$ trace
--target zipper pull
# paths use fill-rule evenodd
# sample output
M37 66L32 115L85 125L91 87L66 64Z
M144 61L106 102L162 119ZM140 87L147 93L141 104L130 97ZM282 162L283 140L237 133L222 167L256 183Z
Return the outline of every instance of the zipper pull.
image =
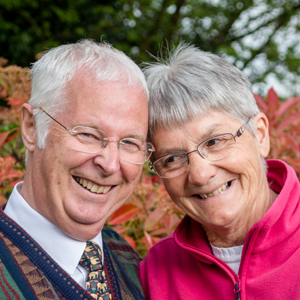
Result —
M236 300L240 300L241 299L240 296L240 290L239 283L238 281L235 285L235 290L234 290L236 294L237 292L237 296Z

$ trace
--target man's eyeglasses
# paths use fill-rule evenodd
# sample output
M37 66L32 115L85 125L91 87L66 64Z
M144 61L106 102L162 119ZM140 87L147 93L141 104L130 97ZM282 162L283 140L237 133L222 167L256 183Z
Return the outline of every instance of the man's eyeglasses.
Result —
M235 150L235 146L236 138L240 137L245 130L247 125L251 118L249 118L248 121L239 128L235 135L228 133L216 135L200 143L197 147L197 149L189 152L181 151L165 155L161 157L152 163L149 163L150 168L155 170L156 173L162 178L172 178L178 176L182 174L186 171L188 167L189 161L188 155L193 152L197 151L203 159L210 161L215 161L220 160L228 156Z
M147 161L155 150L152 144L138 139L132 138L124 138L119 141L111 140L105 137L105 133L99 130L90 127L80 126L76 126L72 129L69 129L63 125L55 119L50 115L40 106L39 108L53 120L62 127L69 132L70 136L72 140L70 144L73 149L81 152L93 154L99 153L103 149L106 147L109 141L118 143L118 145L120 160L134 164L142 164Z

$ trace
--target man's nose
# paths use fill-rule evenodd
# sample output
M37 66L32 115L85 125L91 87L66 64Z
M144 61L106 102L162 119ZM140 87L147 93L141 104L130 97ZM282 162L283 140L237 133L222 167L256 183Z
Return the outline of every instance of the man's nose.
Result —
M111 175L115 173L119 170L120 170L120 155L118 147L120 142L112 140L107 140L105 145L102 149L100 153L96 156L94 160L95 164L99 165L103 171L106 175Z

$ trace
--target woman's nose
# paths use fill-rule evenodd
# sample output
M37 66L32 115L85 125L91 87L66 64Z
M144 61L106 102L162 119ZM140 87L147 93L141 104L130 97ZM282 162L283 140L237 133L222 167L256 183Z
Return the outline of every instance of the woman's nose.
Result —
M187 173L188 171L188 179L190 184L200 185L204 185L208 182L210 178L214 177L216 174L216 166L215 166L210 162L205 159L196 151L197 152L190 153L189 156L189 163Z

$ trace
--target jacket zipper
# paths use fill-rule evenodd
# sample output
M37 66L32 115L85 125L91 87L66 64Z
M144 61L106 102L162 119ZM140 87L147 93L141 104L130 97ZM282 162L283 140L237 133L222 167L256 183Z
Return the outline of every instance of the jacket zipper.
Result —
M251 234L247 240L245 240L243 254L241 258L240 267L241 268L244 263L245 259L245 254L248 249L250 243L251 241L251 246L253 247L254 242L257 236L258 232L257 230L258 226L256 223L254 226ZM241 300L241 294L240 281L240 277L238 273L238 280L235 284L234 292L238 295L237 296L236 300ZM239 272L240 274L240 271Z
M235 290L234 290L237 295L237 296L236 300L240 300L241 299L240 296L240 289L239 282L240 284L239 280L235 285Z

